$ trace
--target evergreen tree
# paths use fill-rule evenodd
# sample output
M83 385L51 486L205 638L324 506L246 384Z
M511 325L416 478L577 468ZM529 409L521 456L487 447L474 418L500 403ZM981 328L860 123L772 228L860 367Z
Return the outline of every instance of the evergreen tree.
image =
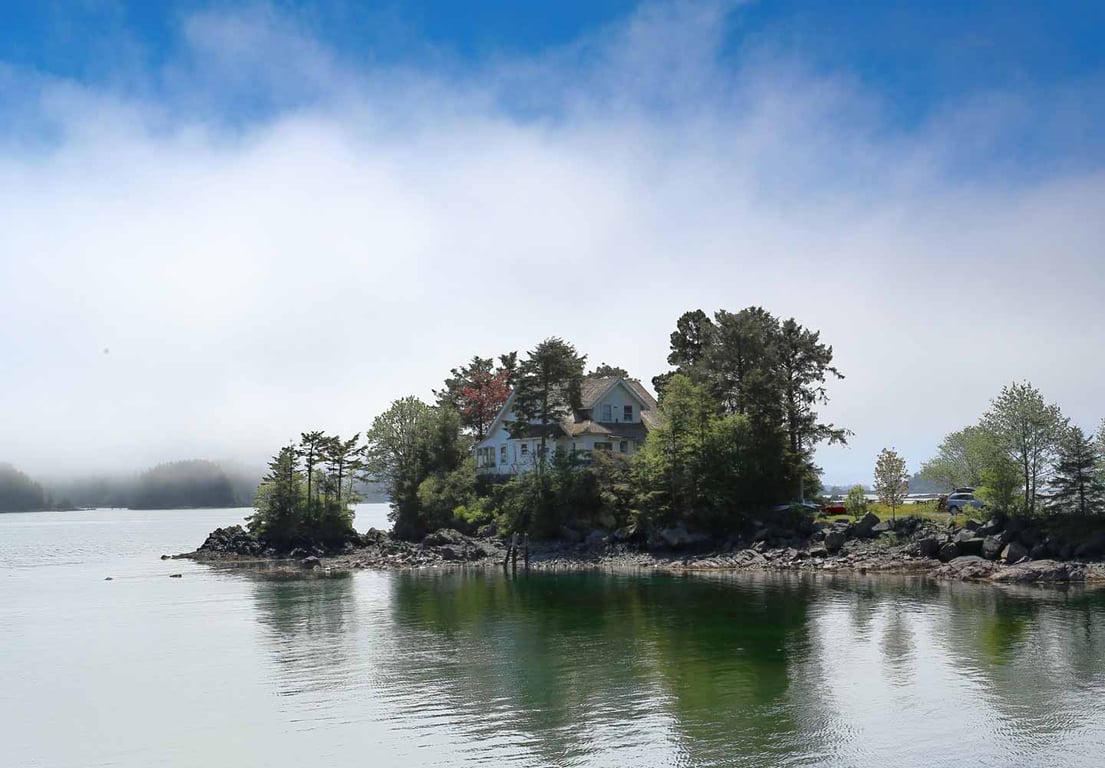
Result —
M586 378L607 378L611 377L624 378L628 378L629 375L626 369L618 366L612 366L606 363L602 363L593 370L586 374Z
M547 456L547 441L551 427L571 414L573 409L580 407L581 389L585 357L578 354L572 345L558 338L548 338L539 344L518 367L513 408L516 419L510 427L513 434L521 436L528 432L530 425L537 425L540 436L540 449L537 464L539 471L543 471Z
M1100 457L1092 437L1087 435L1076 425L1067 430L1061 445L1054 475L1051 481L1051 491L1047 499L1047 508L1054 512L1067 512L1082 515L1101 512L1105 506L1105 486L1097 472Z
M299 448L300 454L304 461L304 469L306 477L306 498L308 513L309 515L314 498L312 488L315 478L315 466L322 459L327 443L327 438L322 431L301 432L301 440Z

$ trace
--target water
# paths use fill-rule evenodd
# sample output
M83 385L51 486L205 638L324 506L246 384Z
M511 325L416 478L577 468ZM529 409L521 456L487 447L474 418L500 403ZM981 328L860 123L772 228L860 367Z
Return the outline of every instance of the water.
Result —
M513 579L494 572L361 573L339 578L288 581L157 557L195 547L212 527L239 522L244 510L136 512L107 511L0 515L0 765L21 767L212 766L715 766L1100 766L1105 745L1105 596L1094 590L1044 591L891 579L730 576L535 575ZM382 525L384 507L363 505L357 526Z

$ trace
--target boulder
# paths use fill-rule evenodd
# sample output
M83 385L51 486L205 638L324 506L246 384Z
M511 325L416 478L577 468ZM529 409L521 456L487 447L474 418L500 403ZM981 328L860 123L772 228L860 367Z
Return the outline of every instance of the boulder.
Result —
M957 534L954 540L959 549L961 555L981 556L983 553L984 539L979 537L972 531L965 530Z
M1084 571L1076 566L1049 560L1039 560L1026 562L1011 566L992 575L992 581L1006 583L1059 582L1084 579Z
M423 544L427 546L442 546L446 545L457 546L463 546L467 540L465 536L460 532L450 528L443 528L426 535L423 540Z
M300 567L307 569L312 569L320 567L321 563L320 559L316 556L311 555L304 558L299 562Z
M989 535L983 540L982 551L982 556L988 559L993 560L999 557L1005 546L1004 536L996 535Z
M964 526L968 531L977 532L981 527L983 523L973 519L969 519L965 522Z
M944 562L948 562L960 556L960 550L958 545L954 542L948 542L940 547L938 554L939 559Z
M920 539L917 543L917 551L920 556L928 558L933 558L937 556L940 550L941 545L937 538L931 536Z
M1101 557L1105 552L1105 533L1099 532L1092 536L1086 541L1076 546L1074 550L1074 556L1080 559L1095 559Z
M880 519L872 512L868 512L853 526L852 534L858 538L866 538L870 537L875 526L880 523Z
M1028 550L1016 540L1008 544L1001 552L1001 559L1007 563L1013 563L1023 559L1029 555Z
M496 536L497 532L497 528L494 523L489 523L481 526L477 529L477 536L481 538L492 538Z
M825 534L824 543L825 549L830 553L835 553L840 551L845 542L845 538L844 534L838 531L830 531Z
M876 536L894 531L894 526L892 522L888 521L883 521L873 526L871 530L872 534Z

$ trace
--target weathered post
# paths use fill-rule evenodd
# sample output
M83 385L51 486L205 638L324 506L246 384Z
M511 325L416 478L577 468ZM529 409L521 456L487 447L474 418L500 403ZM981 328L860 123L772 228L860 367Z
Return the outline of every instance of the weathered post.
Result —
M516 570L518 549L517 544L517 533L513 533L511 540L511 562L512 570Z
M529 538L528 533L525 533L523 541L524 551L523 555L524 565L524 569L528 571L530 557Z

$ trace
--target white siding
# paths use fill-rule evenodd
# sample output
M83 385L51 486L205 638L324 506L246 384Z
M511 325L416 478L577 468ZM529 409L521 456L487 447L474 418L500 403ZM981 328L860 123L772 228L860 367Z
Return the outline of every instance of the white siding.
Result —
M624 384L618 383L609 392L596 403L592 411L592 417L595 421L606 422L628 423L624 417L624 406L632 406L632 417L629 423L640 423L640 404L636 397L629 393ZM610 419L604 417L604 406L610 406Z

